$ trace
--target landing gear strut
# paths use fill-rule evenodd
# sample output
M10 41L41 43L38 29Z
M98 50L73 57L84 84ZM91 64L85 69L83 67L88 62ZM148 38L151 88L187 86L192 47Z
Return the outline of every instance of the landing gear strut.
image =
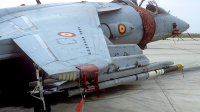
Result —
M49 112L51 111L50 104L46 101L44 100L43 91L43 81L41 73L40 75L39 73L41 69L38 65L34 63L34 65L33 63L35 70L36 68L36 77L38 81L37 80L37 85L31 93L31 97L32 96L37 99L36 103L35 101L34 112ZM39 97L32 95L36 90L39 90L39 96L41 97Z

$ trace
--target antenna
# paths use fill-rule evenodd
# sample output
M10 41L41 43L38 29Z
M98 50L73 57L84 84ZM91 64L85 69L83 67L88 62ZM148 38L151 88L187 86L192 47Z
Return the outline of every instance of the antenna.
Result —
M142 0L139 5L140 8L142 4L145 0Z
M40 0L36 0L37 4L41 4Z

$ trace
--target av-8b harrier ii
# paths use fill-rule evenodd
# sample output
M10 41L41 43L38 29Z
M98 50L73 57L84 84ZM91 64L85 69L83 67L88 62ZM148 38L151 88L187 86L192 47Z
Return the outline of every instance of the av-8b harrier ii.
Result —
M0 65L1 69L0 82L0 98L8 96L6 100L12 101L13 95L23 95L30 90L29 85L34 84L34 81L37 81L37 85L31 95L37 97L33 95L38 91L40 92L38 99L42 101L41 105L35 107L35 111L40 110L48 110L49 105L45 104L43 90L54 92L65 91L69 97L85 92L96 91L98 97L100 94L99 90L143 79L148 79L168 72L183 69L180 64L176 65L171 61L157 62L153 63L143 54L141 49L144 49L148 43L169 37L174 35L178 35L189 28L189 24L178 18L171 15L163 9L157 6L155 1L150 2L145 9L137 5L136 1L122 0L115 0L109 3L78 2L74 3L42 4L37 0L37 5L15 7L11 8L0 9Z

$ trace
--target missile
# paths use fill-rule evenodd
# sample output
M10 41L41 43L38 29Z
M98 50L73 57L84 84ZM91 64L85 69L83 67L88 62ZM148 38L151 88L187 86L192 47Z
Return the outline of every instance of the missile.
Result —
M124 77L120 78L113 79L108 81L102 82L99 83L99 90L117 86L119 85L123 85L124 84L129 83L140 80L145 79L150 79L154 77L155 77L171 72L177 71L181 71L183 68L184 67L180 64L177 64L177 65L161 69L153 71L151 71L144 73L137 74ZM84 91L84 88L80 87L82 88L78 88L72 89L67 90L68 96L69 97L71 97L85 92L86 93L92 92L95 90L88 91Z

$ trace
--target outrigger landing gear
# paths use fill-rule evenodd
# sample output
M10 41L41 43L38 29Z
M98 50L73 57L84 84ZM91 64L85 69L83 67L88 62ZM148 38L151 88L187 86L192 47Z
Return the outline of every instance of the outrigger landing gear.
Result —
M44 100L43 91L43 81L41 73L40 75L39 73L41 69L38 65L34 63L34 65L33 63L35 70L36 68L36 77L38 81L37 80L37 85L31 93L30 95L37 99L37 101L35 103L34 108L34 112L49 112L51 111L50 104L46 101ZM40 97L39 97L32 95L36 90L39 90L39 93Z

